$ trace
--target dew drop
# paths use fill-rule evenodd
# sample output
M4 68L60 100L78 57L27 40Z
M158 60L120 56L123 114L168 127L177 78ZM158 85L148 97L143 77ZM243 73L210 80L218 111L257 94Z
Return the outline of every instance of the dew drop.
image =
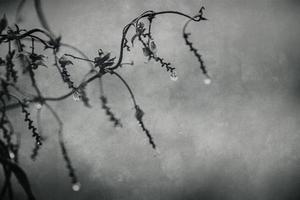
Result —
M73 100L76 101L80 101L81 97L80 93L77 91L76 90L73 94Z
M40 110L42 108L42 104L40 103L36 103L35 105L36 109Z
M170 78L172 81L177 81L178 79L178 75L177 77L176 71L173 71L172 73L171 71Z
M137 121L138 126L140 126L141 128L142 125L143 124L139 121Z
M35 142L37 143L36 144L39 146L43 145L41 144L43 143L39 140Z
M72 190L76 192L80 190L81 186L82 185L78 182L74 183L72 186Z
M12 160L13 159L15 158L15 154L11 151L9 151L9 156Z
M210 85L212 81L211 80L211 79L207 77L207 78L204 79L204 84L209 85Z

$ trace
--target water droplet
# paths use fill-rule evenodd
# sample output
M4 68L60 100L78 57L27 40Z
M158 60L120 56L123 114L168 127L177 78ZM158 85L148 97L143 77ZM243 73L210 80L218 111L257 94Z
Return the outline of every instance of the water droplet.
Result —
M13 159L15 158L15 154L11 151L9 151L9 156L12 160Z
M40 110L41 109L43 105L40 103L36 103L35 105L36 109Z
M171 72L170 77L171 80L173 81L177 81L178 79L178 77L176 71L172 71L174 72Z
M81 186L82 185L78 182L74 183L72 186L72 190L76 192L80 190Z
M140 126L141 128L142 125L143 124L139 121L137 121L138 126Z
M36 144L39 146L43 145L41 144L43 143L39 140L35 142L37 143Z
M204 84L209 85L210 85L212 81L211 80L211 79L207 77L207 78L204 79Z
M81 97L80 93L77 91L76 91L73 93L73 97L74 101L80 101Z

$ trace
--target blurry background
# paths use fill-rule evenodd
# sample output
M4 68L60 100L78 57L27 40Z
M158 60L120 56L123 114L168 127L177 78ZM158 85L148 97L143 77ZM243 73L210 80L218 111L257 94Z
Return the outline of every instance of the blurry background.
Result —
M57 142L57 124L47 110L42 111L43 132L47 139L35 163L29 159L33 143L19 110L12 111L11 115L16 123L16 129L22 133L22 148L20 162L29 175L37 199L50 200L56 199L159 200L169 199L176 200L221 199L300 199L300 117L299 99L300 95L300 71L299 67L300 49L299 35L300 3L296 0L254 0L250 1L238 0L217 1L179 0L84 0L53 0L43 2L45 13L54 32L62 35L63 41L78 47L91 58L95 57L99 48L118 56L122 27L145 10L177 10L193 16L203 4L206 8L205 15L210 21L199 23L191 23L188 29L192 34L191 38L202 54L212 78L212 84L208 86L203 83L203 77L196 60L184 44L181 31L186 19L179 16L166 15L155 18L153 24L153 35L158 47L158 54L170 62L176 67L179 79L175 82L171 81L168 73L155 62L145 63L146 59L142 53L141 46L137 45L125 55L124 62L134 60L135 66L126 66L119 70L132 88L138 103L146 113L144 120L159 148L159 156L150 146L145 135L139 128L134 117L134 111L129 96L121 82L109 74L104 77L104 89L113 112L121 118L124 128L115 130L100 106L98 81L87 87L92 106L91 110L70 98L60 103L51 103L65 122L66 145L82 185L80 192L73 192ZM67 86L54 74L55 68L39 69L40 85L48 96L57 96L65 93ZM28 1L22 11L23 19L21 26L28 29L39 25L32 1ZM0 0L0 14L6 13L12 25L18 1ZM89 68L85 63L75 61L75 66L70 68L73 77L78 81ZM25 199L23 191L15 184L19 199ZM31 88L28 82L21 87ZM33 115L37 108L33 106L31 111ZM49 63L53 63L53 59L49 55ZM61 49L62 53L71 51Z

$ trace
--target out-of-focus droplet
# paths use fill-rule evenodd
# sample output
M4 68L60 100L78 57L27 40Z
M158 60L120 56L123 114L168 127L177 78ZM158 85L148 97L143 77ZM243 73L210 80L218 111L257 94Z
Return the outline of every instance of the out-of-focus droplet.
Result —
M9 152L9 157L12 159L16 158L15 157L15 156L14 152L10 151Z
M207 77L207 78L204 79L204 84L209 85L210 85L212 81L211 80L211 79Z
M40 110L41 109L43 105L40 103L36 103L35 105L36 109Z
M80 190L81 186L82 185L78 182L74 183L72 186L72 190L76 192Z
M174 72L171 72L170 77L171 80L173 81L177 81L178 79L178 77L176 71L172 71Z
M77 91L76 91L73 93L73 97L74 101L80 101L81 97L80 93Z

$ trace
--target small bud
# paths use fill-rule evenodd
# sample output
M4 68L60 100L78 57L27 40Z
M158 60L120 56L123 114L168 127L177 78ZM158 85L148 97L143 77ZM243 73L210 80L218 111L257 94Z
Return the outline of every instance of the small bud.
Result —
M138 27L139 28L141 29L145 27L143 26L145 26L143 22L139 22Z
M157 52L157 47L154 41L152 40L151 40L149 45L150 49L153 53Z
M78 182L74 183L72 186L72 190L76 192L80 190L81 186L82 185Z
M178 79L178 77L176 72L175 69L172 73L171 71L170 78L172 81L177 81Z
M147 56L151 55L151 52L149 48L147 47L145 47L141 50L143 50L143 53L145 57L149 57Z
M59 58L58 62L62 65L64 66L72 64L70 65L74 64L64 55L63 56Z

